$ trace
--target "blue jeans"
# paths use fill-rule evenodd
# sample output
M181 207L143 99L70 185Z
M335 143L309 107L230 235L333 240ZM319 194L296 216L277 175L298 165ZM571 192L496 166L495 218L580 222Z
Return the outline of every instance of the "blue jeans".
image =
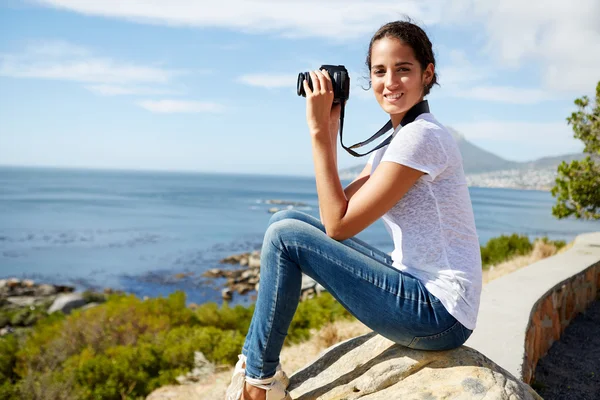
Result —
M393 267L391 256L354 237L341 241L328 237L322 223L316 217L294 210L284 210L274 214L271 218L263 240L261 254L260 283L254 312L242 352L246 357L246 376L257 379L267 379L275 374L284 340L300 300L302 272L320 284L346 309L360 321L377 333L396 343L409 348L423 350L447 350L459 347L468 339L472 332L449 314L439 299L430 293L418 279Z

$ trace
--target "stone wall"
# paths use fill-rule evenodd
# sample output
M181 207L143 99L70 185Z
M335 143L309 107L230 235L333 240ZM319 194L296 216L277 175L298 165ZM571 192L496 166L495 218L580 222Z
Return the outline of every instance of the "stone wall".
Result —
M477 350L526 383L531 384L537 363L547 353L551 346L560 336L575 316L585 310L589 304L597 298L600 293L600 232L590 232L576 237L571 248L559 254L538 261L487 283L482 289L477 323L474 332L464 344Z
M600 261L587 269L565 281L560 283L545 294L533 307L525 338L525 351L522 369L522 380L529 384L535 375L535 369L538 362L548 351L554 342L558 340L565 329L576 316L583 311L594 301L600 297Z

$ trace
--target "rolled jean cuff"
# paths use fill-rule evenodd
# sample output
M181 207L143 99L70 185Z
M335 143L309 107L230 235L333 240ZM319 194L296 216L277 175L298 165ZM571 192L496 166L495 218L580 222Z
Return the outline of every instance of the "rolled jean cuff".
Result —
M248 376L245 376L245 380L252 385L267 385L271 383L272 383L275 378L275 374L271 377L262 379L252 378Z

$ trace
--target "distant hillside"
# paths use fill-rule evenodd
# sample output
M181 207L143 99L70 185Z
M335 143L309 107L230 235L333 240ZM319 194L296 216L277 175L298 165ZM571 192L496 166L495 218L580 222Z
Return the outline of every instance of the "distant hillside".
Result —
M453 128L448 128L457 143L463 158L463 167L466 174L473 173L480 173L485 172L518 168L519 163L507 160L504 159L473 144L465 139L465 137Z
M523 188L542 188L546 189L553 183L555 170L562 161L570 162L574 160L579 160L585 157L584 153L568 154L560 156L545 157L535 160L524 162L509 161L477 146L470 142L461 134L453 128L448 128L457 143L463 159L463 166L467 177L473 177L468 181L475 186L493 186ZM360 165L340 170L340 179L353 180L364 168L365 161ZM533 186L523 183L530 180L531 173L539 177ZM513 181L513 176L521 176L520 181Z

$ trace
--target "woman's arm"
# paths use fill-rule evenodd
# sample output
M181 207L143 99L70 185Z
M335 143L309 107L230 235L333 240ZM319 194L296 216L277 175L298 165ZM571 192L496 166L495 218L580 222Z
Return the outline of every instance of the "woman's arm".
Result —
M364 168L361 172L344 190L345 195L348 202L354 194L363 186L365 182L369 179L372 166L373 164L367 163ZM323 216L320 208L320 219L323 224Z

